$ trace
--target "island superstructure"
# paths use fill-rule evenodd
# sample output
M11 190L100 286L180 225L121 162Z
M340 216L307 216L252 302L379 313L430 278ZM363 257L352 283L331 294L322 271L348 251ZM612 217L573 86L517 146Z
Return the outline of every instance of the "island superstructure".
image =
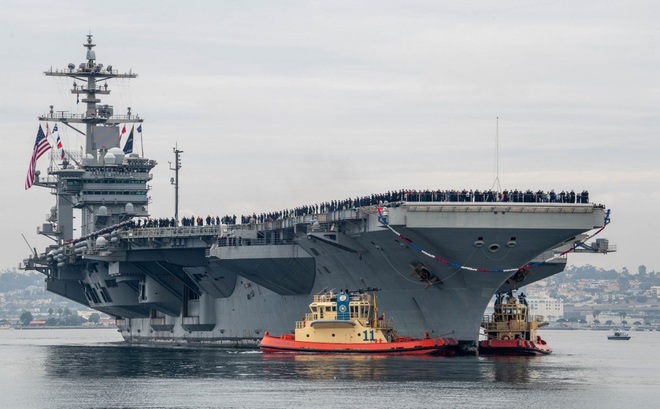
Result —
M52 109L38 120L56 122L79 130L86 137L84 152L78 157L70 151L62 162L51 165L45 178L35 177L34 185L50 189L57 202L38 232L54 239L54 244L24 260L24 269L45 273L48 290L115 317L123 338L131 342L198 343L235 347L255 347L266 329L273 333L287 333L306 307L311 294L341 288L380 287L379 305L396 320L398 331L418 338L428 331L431 337L454 337L462 350L475 351L483 311L493 295L561 272L566 264L566 249L590 247L583 242L588 232L605 227L610 214L603 205L588 203L502 201L500 195L493 201L438 200L421 195L403 195L392 201L327 207L304 214L288 214L276 220L257 222L156 227L137 226L136 221L150 217L148 190L155 161L120 149L120 123L141 123L143 119L130 112L116 116L112 105L102 105L99 97L111 93L106 82L119 78L136 78L135 73L122 74L97 62L91 34L86 41L86 62L57 71L49 70L45 75L67 77L83 82L70 90L87 106L84 114L70 114ZM591 247L594 252L607 252L607 241ZM80 236L74 237L74 219L81 220Z

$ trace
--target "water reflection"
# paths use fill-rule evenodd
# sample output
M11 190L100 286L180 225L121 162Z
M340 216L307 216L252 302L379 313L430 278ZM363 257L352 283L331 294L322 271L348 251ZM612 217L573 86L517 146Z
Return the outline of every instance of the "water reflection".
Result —
M267 354L262 356L263 366L263 374L267 376L282 376L286 374L299 378L318 380L345 379L358 380L399 381L427 381L480 382L484 381L523 384L534 382L542 377L543 366L537 357L451 357L453 358L420 356L416 357L333 355L309 355Z
M445 359L438 357L399 357L376 355L342 355L280 354L264 354L262 358L264 375L281 376L285 373L290 376L303 379L316 380L331 380L338 379L387 381L396 380L400 381L426 379L435 377L434 372L437 367L444 364Z
M543 365L537 364L535 358L523 357L421 357L345 355L265 354L254 351L230 351L217 349L165 348L127 346L78 346L60 345L47 347L44 369L47 376L74 378L80 377L89 378L235 378L286 379L325 381L332 380L359 380L408 382L417 381L450 382L494 382L512 384L534 383L542 378Z
M501 382L513 384L523 384L535 381L539 376L538 371L538 367L534 365L535 361L544 357L508 356L489 356L480 358L482 362L481 369L482 376L486 379L497 382Z
M47 350L47 359L45 363L45 370L48 375L72 377L94 377L98 378L113 377L132 378L143 377L182 378L211 377L222 371L222 367L226 362L226 352L209 349L185 349L120 346L49 346Z

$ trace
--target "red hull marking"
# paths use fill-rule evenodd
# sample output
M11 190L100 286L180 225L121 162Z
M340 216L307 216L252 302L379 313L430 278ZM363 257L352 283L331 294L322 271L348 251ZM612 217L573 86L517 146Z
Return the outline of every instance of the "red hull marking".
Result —
M487 354L504 355L546 355L551 353L552 351L543 340L542 343L537 343L530 341L512 339L508 340L502 340L492 339L494 340L482 341L479 344L479 350L480 354L489 355Z
M358 353L401 354L412 355L438 353L458 344L456 340L452 338L439 338L416 340L408 340L400 342L349 343L345 344L312 342L302 342L293 340L287 336L276 337L270 336L264 336L259 346L264 353L287 352L332 353Z

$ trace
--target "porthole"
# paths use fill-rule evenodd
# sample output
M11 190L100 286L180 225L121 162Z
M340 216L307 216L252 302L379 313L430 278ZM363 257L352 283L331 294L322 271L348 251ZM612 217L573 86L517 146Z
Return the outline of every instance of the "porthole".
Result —
M332 337L335 337L335 334L333 332Z
M507 246L510 248L512 248L516 246L517 244L517 242L513 240L512 240L508 242L507 241Z
M307 335L305 336L309 338L311 336L309 334L305 334Z
M478 248L482 247L484 244L483 240L478 240L474 242L474 246Z
M498 244L491 244L489 247L489 251L494 253L500 250L500 245Z

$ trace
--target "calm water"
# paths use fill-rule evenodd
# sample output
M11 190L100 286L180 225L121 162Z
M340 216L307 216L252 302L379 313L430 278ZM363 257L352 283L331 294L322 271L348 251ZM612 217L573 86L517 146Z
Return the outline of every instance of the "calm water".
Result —
M0 330L0 408L194 408L231 407L288 408L292 407L319 408L345 406L356 408L390 407L409 408L423 407L466 408L656 408L660 407L660 332L633 332L631 341L607 341L605 331L543 331L543 336L555 350L553 355L541 357L475 357L441 358L337 356L267 356L255 351L231 351L212 349L184 349L125 346L115 330L108 329L62 330Z

